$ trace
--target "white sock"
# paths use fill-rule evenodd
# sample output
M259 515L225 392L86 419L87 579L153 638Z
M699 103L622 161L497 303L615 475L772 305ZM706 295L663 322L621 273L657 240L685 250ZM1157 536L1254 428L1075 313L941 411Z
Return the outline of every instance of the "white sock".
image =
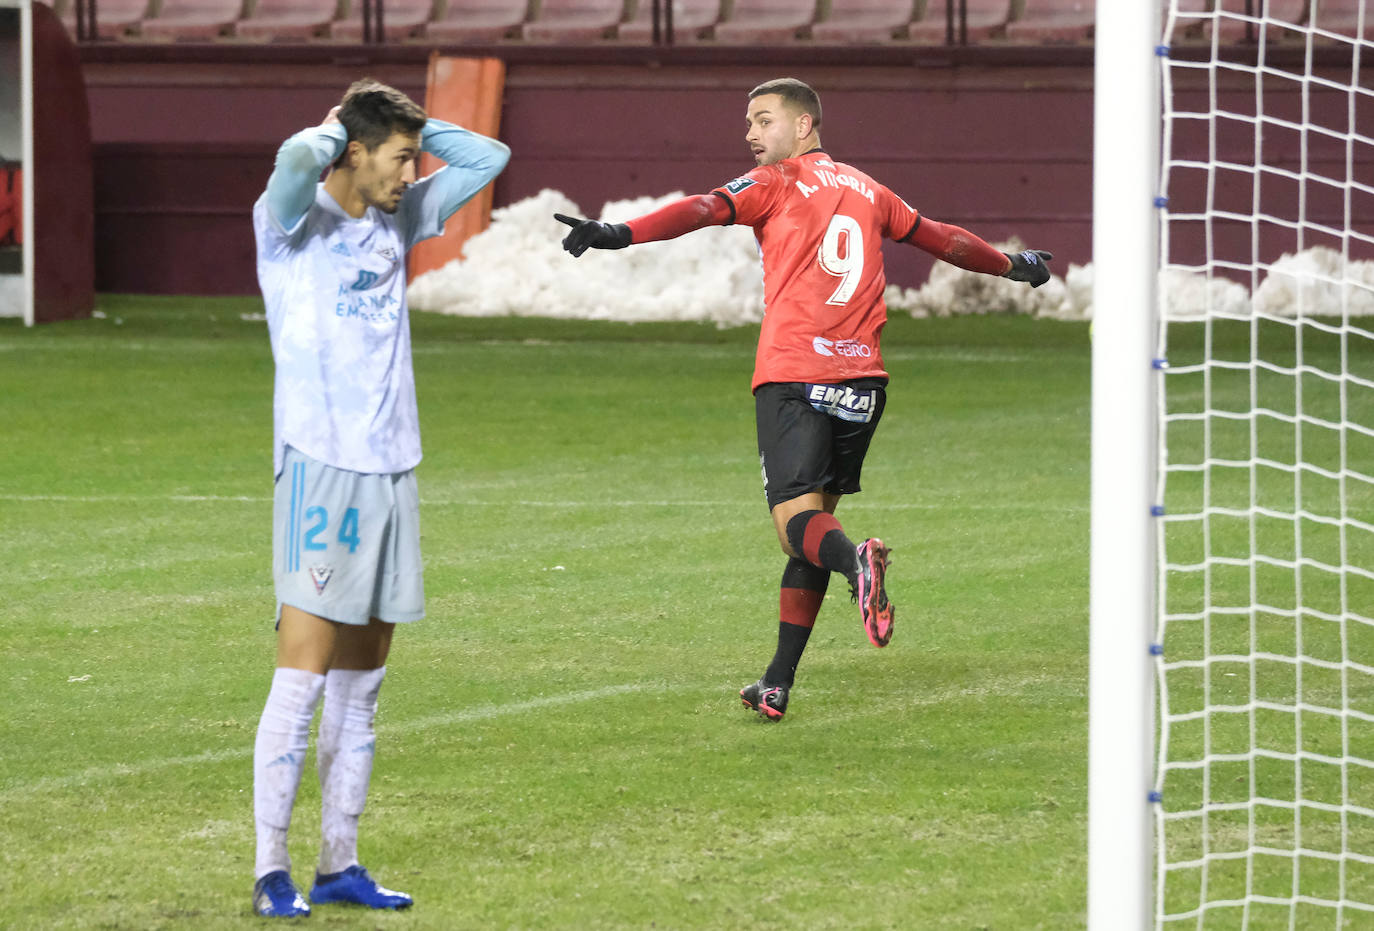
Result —
M254 812L257 835L255 876L259 878L275 870L290 870L291 863L287 849L287 835L297 790L303 770L310 724L325 682L325 676L295 668L277 668L258 728L254 751Z
M330 670L325 681L325 699L318 739L317 758L322 798L322 843L318 871L322 876L339 872L357 863L357 839L359 818L364 809L374 757L375 735L373 725L379 692L385 672L385 666L369 670Z

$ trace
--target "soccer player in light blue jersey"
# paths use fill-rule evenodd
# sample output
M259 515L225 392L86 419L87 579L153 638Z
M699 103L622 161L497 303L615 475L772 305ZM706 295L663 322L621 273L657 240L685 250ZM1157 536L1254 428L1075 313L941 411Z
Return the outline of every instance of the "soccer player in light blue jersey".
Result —
M417 620L425 614L415 475L421 452L406 300L406 254L417 241L442 234L445 221L503 170L511 154L505 144L436 119L395 88L366 79L353 84L323 122L284 141L265 191L253 207L258 272L274 354L274 579L278 607L276 668L254 745L254 802L257 844L253 905L258 914L275 918L308 915L311 908L291 879L287 835L316 704L324 697L316 751L322 798L322 847L310 899L313 903L346 902L377 908L408 908L412 897L379 886L357 860L357 834L374 760L374 714L395 624ZM424 150L447 164L427 177L416 179L416 159Z

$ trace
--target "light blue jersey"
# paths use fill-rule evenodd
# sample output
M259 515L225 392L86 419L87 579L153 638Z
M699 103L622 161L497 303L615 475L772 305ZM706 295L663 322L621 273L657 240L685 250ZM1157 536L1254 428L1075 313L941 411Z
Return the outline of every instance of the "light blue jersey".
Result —
M442 233L445 221L498 174L509 160L509 149L500 142L431 118L421 132L421 148L446 162L445 167L409 186L394 215L370 206L361 218L350 218L317 179L346 149L346 132L342 125L330 124L306 129L283 142L266 189L253 209L259 281L264 298L276 369L274 396L274 475L280 475L288 445L329 466L361 473L400 473L414 468L422 459L406 300L406 254L413 244Z

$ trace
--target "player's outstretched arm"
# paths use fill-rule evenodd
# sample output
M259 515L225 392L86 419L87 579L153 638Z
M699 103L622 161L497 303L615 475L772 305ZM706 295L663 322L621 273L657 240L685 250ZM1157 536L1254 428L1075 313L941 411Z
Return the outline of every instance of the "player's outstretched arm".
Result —
M957 226L919 217L913 230L901 241L910 243L945 261L967 270L1006 277L1012 280L1030 283L1035 288L1043 284L1051 278L1047 262L1053 255L1045 251L1030 250L1013 255L1001 252L974 234Z
M347 132L337 119L335 106L320 125L299 132L287 139L278 150L274 167L266 188L267 207L282 229L291 230L305 215L314 201L316 185L323 170L337 159L347 145Z
M716 195L704 194L685 197L623 224L613 224L555 214L555 219L573 228L562 241L563 248L578 258L588 249L621 249L631 244L670 239L709 225L721 225L731 222L733 214L728 203Z

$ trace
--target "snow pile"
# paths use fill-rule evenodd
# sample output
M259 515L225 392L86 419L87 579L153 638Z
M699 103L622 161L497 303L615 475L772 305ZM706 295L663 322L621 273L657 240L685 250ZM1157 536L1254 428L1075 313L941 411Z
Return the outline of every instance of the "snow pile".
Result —
M763 299L759 257L752 230L744 226L709 227L668 242L648 243L621 250L594 250L575 260L560 245L569 228L553 219L554 212L583 217L580 207L558 191L544 190L539 195L493 211L490 228L466 242L462 258L417 278L409 288L409 302L414 308L468 316L526 315L639 322L677 320L713 321L721 326L755 323L762 319ZM684 196L681 192L660 197L608 202L598 217L607 222L623 222Z
M540 316L639 322L677 320L708 321L724 327L759 322L763 313L762 274L753 232L745 226L709 227L668 242L648 243L621 250L596 250L575 260L560 247L568 228L553 219L554 212L584 217L578 205L559 192L545 189L538 195L494 211L489 229L467 241L462 258L417 278L408 290L411 307L464 316ZM1252 312L1276 316L1311 315L1374 314L1374 262L1344 261L1338 251L1321 246L1279 259L1251 298L1248 288L1227 278L1168 268L1159 273L1164 312L1169 319L1200 318L1211 313L1246 317ZM972 314L1024 314L1051 319L1084 320L1093 316L1094 267L1071 264L1039 289L993 276L970 273L938 261L920 289L888 285L885 295L890 310L922 318ZM605 203L599 218L607 222L624 222L684 196L680 193ZM995 246L1009 253L1025 246L1016 239Z
M1253 312L1271 316L1340 316L1347 307L1351 316L1374 315L1374 261L1343 261L1338 251L1318 246L1297 255L1286 254L1276 261L1252 298L1248 288L1228 278L1199 274L1175 267L1160 270L1159 286L1165 318L1173 320L1202 319L1212 314L1246 318ZM1024 314L1051 319L1082 320L1093 318L1094 266L1069 264L1063 278L1056 276L1037 289L996 277L966 273L948 264L936 262L927 283L919 289L887 288L886 296L889 309L909 312L916 317L939 317L966 314ZM1015 240L994 245L1007 253L1024 247Z
M935 262L926 285L916 289L905 289L895 285L888 286L884 296L890 310L907 312L918 318L963 315L1025 314L1062 319L1083 319L1084 305L1077 289L1081 287L1081 267L1070 266L1068 280L1055 275L1040 288L1032 289L1024 283L990 275L973 274L944 262ZM1005 252L1018 252L1026 247L1018 239L993 244L993 247ZM1086 302L1091 302L1091 280L1089 276L1086 291Z
M1374 314L1374 262L1364 261L1345 262L1339 252L1327 247L1316 247L1295 255L1285 254L1271 267L1268 275L1255 292L1254 302L1257 312L1276 316L1315 315L1341 315L1347 302L1351 316Z
M1178 268L1167 268L1160 271L1159 284L1163 300L1163 312L1166 318L1173 320L1200 319L1212 314L1243 316L1248 315L1250 302L1248 289L1232 280L1218 277L1209 278Z

